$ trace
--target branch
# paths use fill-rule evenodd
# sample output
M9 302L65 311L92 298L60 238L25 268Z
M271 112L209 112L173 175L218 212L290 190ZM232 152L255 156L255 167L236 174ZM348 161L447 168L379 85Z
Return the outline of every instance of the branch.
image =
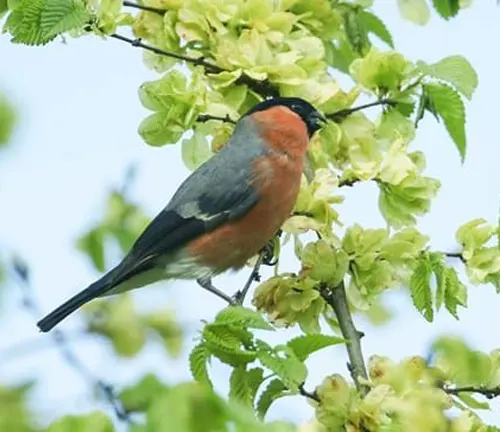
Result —
M385 105L394 106L397 102L393 100L389 99L382 99L377 101L365 104L350 108L343 109L330 114L326 114L325 117L332 120L336 122L340 121L344 119L355 112L363 110L372 107L381 105Z
M488 399L492 399L500 396L500 386L492 387L493 388L488 388L481 386L477 387L471 386L465 386L463 387L442 387L442 390L448 394L453 395L458 395L466 392L471 393L475 393L480 394L484 396Z
M304 383L301 383L298 388L300 395L304 396L304 397L308 398L317 402L321 402L321 401L316 391L312 392L307 391L304 387Z
M139 4L128 1L123 1L123 6L128 7L134 8L158 14L162 16L167 12L166 10L144 5Z
M219 116L215 116L208 114L200 114L197 119L198 122L206 122L212 120L217 120L223 122L234 124L236 124L236 120L231 119L229 115L227 115L223 117Z
M466 262L466 261L462 253L458 252L443 252L445 256L446 256L449 258L454 258L458 259L464 263Z
M119 398L115 394L112 386L93 375L71 349L69 345L69 339L64 333L59 330L55 329L51 333L54 342L64 360L85 380L99 389L112 407L115 414L118 419L132 425L133 423L128 413L123 406ZM37 319L41 314L40 308L35 301L30 283L29 272L27 265L19 259L13 259L13 269L20 282L22 290L22 301L23 307Z
M203 56L197 58L188 56L165 50L143 43L141 39L133 39L116 33L109 36L111 37L126 42L135 47L139 47L157 54L185 61L192 64L204 67L206 72L210 74L218 74L222 72L231 72L212 63L207 62ZM267 80L263 81L258 81L253 79L246 75L242 74L234 83L237 85L245 85L255 92L263 96L278 96L279 92L277 88Z
M320 293L324 299L334 310L338 320L342 335L348 342L346 343L349 359L348 368L350 372L357 389L364 395L369 391L366 386L361 384L359 378L367 380L368 377L363 357L360 340L363 334L355 328L348 306L344 283L342 281L337 287L331 288L325 285L320 287Z

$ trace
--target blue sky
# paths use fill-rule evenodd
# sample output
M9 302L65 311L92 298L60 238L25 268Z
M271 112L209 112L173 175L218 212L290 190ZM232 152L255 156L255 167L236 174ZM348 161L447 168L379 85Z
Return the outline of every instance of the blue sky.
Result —
M120 185L126 168L134 161L140 169L131 194L152 215L161 209L188 172L181 164L179 147L149 148L137 135L137 126L146 113L139 103L136 90L143 81L157 77L142 64L140 51L117 41L88 37L36 48L12 45L4 35L0 40L0 91L8 95L18 108L20 119L11 150L1 153L0 164L0 243L4 249L17 252L31 264L33 283L40 304L46 312L89 283L97 275L90 265L74 248L74 239L100 217L109 189ZM468 157L463 166L445 130L429 117L422 122L414 147L426 152L428 159L427 174L440 178L443 185L430 214L420 220L419 229L431 236L434 249L451 250L455 247L454 232L460 224L477 216L496 221L500 188L497 104L500 98L496 44L500 37L500 8L492 1L478 1L456 19L446 22L434 15L426 27L418 27L400 19L394 1L377 0L375 10L392 31L398 49L412 60L436 61L451 54L463 54L473 65L479 74L479 87L472 101L467 104ZM364 356L378 354L400 359L408 355L425 354L437 334L463 334L476 348L488 351L500 347L499 324L500 298L491 286L470 287L468 310L462 312L458 322L443 312L431 326L411 308L406 295L397 293L389 295L389 303L396 313L396 319L388 326L373 329L364 321L358 320L359 327L368 334L363 340ZM97 406L88 385L61 360L58 351L48 348L0 365L0 381L13 383L35 376L39 379L32 401L44 422L66 413L85 412ZM176 363L166 360L160 347L150 346L140 358L115 363L108 345L79 337L74 343L75 350L93 372L119 387L152 370L171 382L189 379L186 362ZM210 319L222 305L220 301L197 288L194 283L176 282L166 286L159 285L133 294L142 308L170 305L189 328L188 342L192 343L201 319ZM19 306L20 294L17 286L11 285L7 303L3 305L0 323L0 351L23 341L40 341L48 337L37 332L33 319ZM340 216L347 225L357 222L366 227L385 226L376 208L377 196L374 185L365 184L349 189ZM312 358L308 385L313 387L329 372L346 372L344 350L333 348ZM270 417L305 421L313 411L298 397L279 402L270 412ZM242 285L247 273L220 277L216 284L232 292ZM226 389L226 369L215 366L216 380L221 390ZM82 327L79 317L75 317L63 324L68 333ZM495 401L496 413L483 414L491 423L500 425L499 402ZM291 252L286 250L283 269L295 267ZM279 341L293 330L274 334L272 340Z

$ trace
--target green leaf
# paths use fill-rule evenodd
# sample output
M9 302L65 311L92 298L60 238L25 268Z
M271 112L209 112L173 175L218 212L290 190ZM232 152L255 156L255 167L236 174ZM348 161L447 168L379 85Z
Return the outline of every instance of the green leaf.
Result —
M291 348L299 360L304 361L313 353L329 346L338 344L345 343L345 339L338 337L321 334L309 334L296 337L288 342L287 346Z
M136 384L121 391L119 395L120 399L122 402L123 406L127 412L141 412L146 411L149 406L158 393L167 390L168 387L158 379L156 375L151 374L147 374Z
M460 392L457 396L462 402L470 408L475 409L490 409L490 407L489 403L483 401L479 401L475 398L474 398L473 394L464 392Z
M307 376L307 369L303 362L298 358L290 347L284 346L279 346L272 349L262 343L257 352L257 356L261 364L275 373L284 383L289 389L295 392L298 391L298 387L304 382Z
M249 328L267 330L275 330L262 316L259 312L240 306L228 306L216 315L215 323L210 325L230 325L245 328Z
M45 0L21 0L16 7L9 15L5 23L4 30L8 32L12 35L12 43L19 43L29 45L44 45L56 37L54 36L47 38L44 33L41 27L42 15L45 9Z
M182 145L181 152L183 161L186 166L189 170L194 170L207 160L212 156L207 139L206 135L196 132L191 137L183 140Z
M243 333L237 329L232 329L224 325L210 324L205 326L203 332L203 336L206 345L210 353L217 357L220 361L233 366L237 366L252 362L256 357L256 352L241 349L242 337L248 337L248 333Z
M478 77L476 72L470 63L463 57L458 55L457 55L447 57L436 63L429 65L421 61L417 62L418 68L425 74L447 82L452 85L462 94L470 100L478 84Z
M435 9L441 17L447 20L452 17L456 16L460 8L460 0L433 0L433 5Z
M444 123L449 134L455 143L463 162L465 158L466 150L466 142L465 123L466 121L464 105L460 96L453 88L445 84L426 84L425 89L431 100L434 108L438 116L443 119Z
M436 290L435 303L436 311L439 311L441 307L445 300L446 291L447 287L447 273L445 272L446 268L444 264L444 258L443 254L437 253L429 253L429 260L432 270L435 275L436 279Z
M279 398L286 396L288 390L284 383L279 379L275 379L270 382L266 388L262 393L257 403L257 413L262 420L264 418L272 403Z
M358 14L358 10L354 8L347 8L343 14L345 31L348 40L354 51L360 55L365 55L369 49L370 45L366 30L363 25L363 23Z
M420 260L417 266L414 270L410 280L410 289L413 302L418 311L421 312L424 317L427 321L432 322L434 315L432 304L432 297L430 283L430 278L432 269L427 257L424 255Z
M207 385L212 386L211 380L210 380L207 366L210 359L210 353L206 346L202 342L193 348L189 356L189 361L191 373L194 379L199 382L209 384Z
M229 399L232 400L237 401L250 408L253 408L253 403L258 387L263 382L264 378L263 374L264 372L262 368L254 368L248 371L247 371L245 366L237 366L233 371L230 378L230 384Z
M426 0L398 0L398 5L400 13L403 18L412 22L419 25L426 25L430 18L430 11Z
M0 0L0 19L4 13L8 10L8 0Z
M98 411L95 411L89 414L80 416L74 415L68 415L61 418L52 423L46 430L48 432L65 432L69 431L76 432L113 432L115 429L109 417L103 413Z
M467 288L460 280L455 269L453 268L446 268L444 274L444 278L446 286L445 297L444 299L447 310L458 320L457 307L460 306L467 307Z
M90 20L91 16L86 10L85 3L81 0L45 0L45 7L41 17L41 21L40 26L45 38L51 38L56 35L67 31L80 28Z
M391 34L381 19L377 16L365 10L360 10L358 14L358 18L368 33L372 33L392 48L394 48L394 44L393 39Z

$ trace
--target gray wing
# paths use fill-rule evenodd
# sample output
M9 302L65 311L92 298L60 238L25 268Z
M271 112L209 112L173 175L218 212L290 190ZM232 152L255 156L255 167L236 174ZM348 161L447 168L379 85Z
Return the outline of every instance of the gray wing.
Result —
M211 231L226 222L238 219L248 212L258 201L258 193L252 185L253 175L253 163L255 159L265 154L267 148L256 132L251 120L245 118L239 122L228 144L189 176L181 185L169 203L161 213L157 215L135 242L131 250L115 273L116 285L138 273L153 267L157 258L172 252L198 236Z

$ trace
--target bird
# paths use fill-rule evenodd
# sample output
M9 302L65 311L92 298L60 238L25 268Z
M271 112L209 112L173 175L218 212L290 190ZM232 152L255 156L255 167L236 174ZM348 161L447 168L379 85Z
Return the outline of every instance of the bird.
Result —
M48 332L68 316L93 299L118 294L163 280L181 279L197 281L200 286L217 294L221 294L211 283L212 277L229 270L238 271L272 239L292 212L300 187L309 142L315 132L322 128L327 119L312 104L298 97L275 97L258 102L239 118L225 146L191 173L178 188L168 203L144 229L122 260L113 268L37 322L40 331Z

